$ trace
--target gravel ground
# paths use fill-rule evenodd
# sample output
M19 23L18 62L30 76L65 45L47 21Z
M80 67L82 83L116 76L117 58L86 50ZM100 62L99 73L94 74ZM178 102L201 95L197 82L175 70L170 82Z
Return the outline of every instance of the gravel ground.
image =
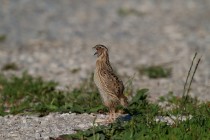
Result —
M202 60L194 79L192 86L191 95L196 96L201 100L210 100L210 93L209 89L210 85L210 49L209 45L210 41L210 0L155 0L114 0L58 0L48 0L44 1L40 0L0 0L0 36L5 35L6 39L0 41L0 68L6 64L13 62L18 65L19 70L15 71L2 71L6 74L15 74L19 75L26 70L31 74L37 76L41 76L47 80L53 80L60 83L59 88L63 89L76 87L86 79L90 77L90 74L94 71L95 59L92 48L96 44L100 43L108 46L110 50L110 58L113 65L125 83L130 77L134 77L133 83L134 89L141 88L150 88L150 100L155 101L161 96L173 91L175 95L181 95L185 79L193 56L196 51L202 56ZM151 79L139 74L137 68L143 65L166 65L172 68L172 77L163 79Z
M27 140L44 139L48 139L51 137L58 137L59 135L68 134L72 134L76 132L78 130L85 130L93 126L93 123L95 116L87 114L83 114L67 113L63 114L53 113L44 117L30 116L24 116L18 115L14 116L12 115L4 117L0 117L0 126L1 124L0 131L0 139L3 140ZM99 116L98 118L103 118Z

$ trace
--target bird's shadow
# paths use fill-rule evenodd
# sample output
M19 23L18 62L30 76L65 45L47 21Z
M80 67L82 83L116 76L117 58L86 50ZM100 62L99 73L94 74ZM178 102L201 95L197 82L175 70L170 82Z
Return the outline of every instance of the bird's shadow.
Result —
M125 114L123 115L118 117L117 120L118 121L130 121L132 118L133 117L129 114Z

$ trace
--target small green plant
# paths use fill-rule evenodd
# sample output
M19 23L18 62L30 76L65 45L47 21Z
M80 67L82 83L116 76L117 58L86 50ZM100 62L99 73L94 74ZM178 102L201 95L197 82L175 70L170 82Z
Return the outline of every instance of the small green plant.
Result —
M201 60L201 58L199 58L196 64L195 63L194 65L195 61L197 54L196 52L194 56L189 70L187 76L184 86L183 93L182 97L186 97L185 98L186 101L189 94L190 88L195 74L197 70L199 64ZM192 69L195 64L194 71L193 69ZM187 87L188 84L188 89ZM193 72L191 71L193 70Z
M12 70L18 70L19 69L16 63L13 62L5 64L2 68L3 71Z
M71 69L70 72L74 74L80 71L82 69L78 68L73 68L75 69Z
M155 78L167 78L171 76L171 68L165 68L161 66L148 66L150 67L145 67L139 68L140 75L141 74L147 75L149 78L157 79Z
M0 35L0 42L4 42L6 39L6 35Z
M126 16L131 15L142 16L146 14L143 12L141 12L135 9L131 8L121 8L119 9L118 10L118 14L121 16Z

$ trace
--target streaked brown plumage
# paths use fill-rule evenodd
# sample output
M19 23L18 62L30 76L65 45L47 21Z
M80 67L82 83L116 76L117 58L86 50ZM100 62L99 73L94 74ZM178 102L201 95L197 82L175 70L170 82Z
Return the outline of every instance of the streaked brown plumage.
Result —
M124 87L123 83L115 74L110 64L108 50L104 45L100 45L100 44L93 47L96 51L97 52L93 55L97 55L96 67L95 69L94 76L94 80L97 87L100 93L100 95L104 104L104 105L108 107L110 112L109 117L109 121L113 121L116 118L115 113L115 109L118 104L120 104L125 107L128 105L127 98L123 95Z

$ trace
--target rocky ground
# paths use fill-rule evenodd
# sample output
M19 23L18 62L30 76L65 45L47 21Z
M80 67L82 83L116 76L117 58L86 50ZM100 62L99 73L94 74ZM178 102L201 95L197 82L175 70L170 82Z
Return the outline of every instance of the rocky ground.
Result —
M202 56L202 60L194 79L192 86L191 95L196 96L202 100L210 100L209 88L210 84L210 49L209 45L210 41L210 4L209 0L175 0L171 1L165 0L129 0L131 1L123 0L60 0L59 2L55 0L48 0L44 1L40 0L21 0L17 1L9 0L1 0L0 3L0 50L0 68L9 63L15 63L19 69L15 71L1 71L6 74L15 74L20 75L22 72L27 70L29 74L42 77L47 80L53 80L59 82L61 89L72 88L77 86L91 75L94 70L95 59L92 48L96 44L100 43L108 46L110 51L110 58L113 66L126 83L130 77L134 77L133 82L134 88L150 88L150 99L155 100L171 91L176 95L181 95L186 76L195 52ZM163 79L150 79L138 73L138 68L144 65L165 65L172 68L172 77Z
M0 129L1 133L0 134L0 138L3 140L26 140L45 139L54 138L64 134L72 134L76 132L78 130L85 130L93 126L93 122L95 117L93 115L83 114L68 113L62 114L52 113L47 116L43 117L31 116L23 116L19 115L13 116L14 115L4 117L0 117L0 125L1 125Z

